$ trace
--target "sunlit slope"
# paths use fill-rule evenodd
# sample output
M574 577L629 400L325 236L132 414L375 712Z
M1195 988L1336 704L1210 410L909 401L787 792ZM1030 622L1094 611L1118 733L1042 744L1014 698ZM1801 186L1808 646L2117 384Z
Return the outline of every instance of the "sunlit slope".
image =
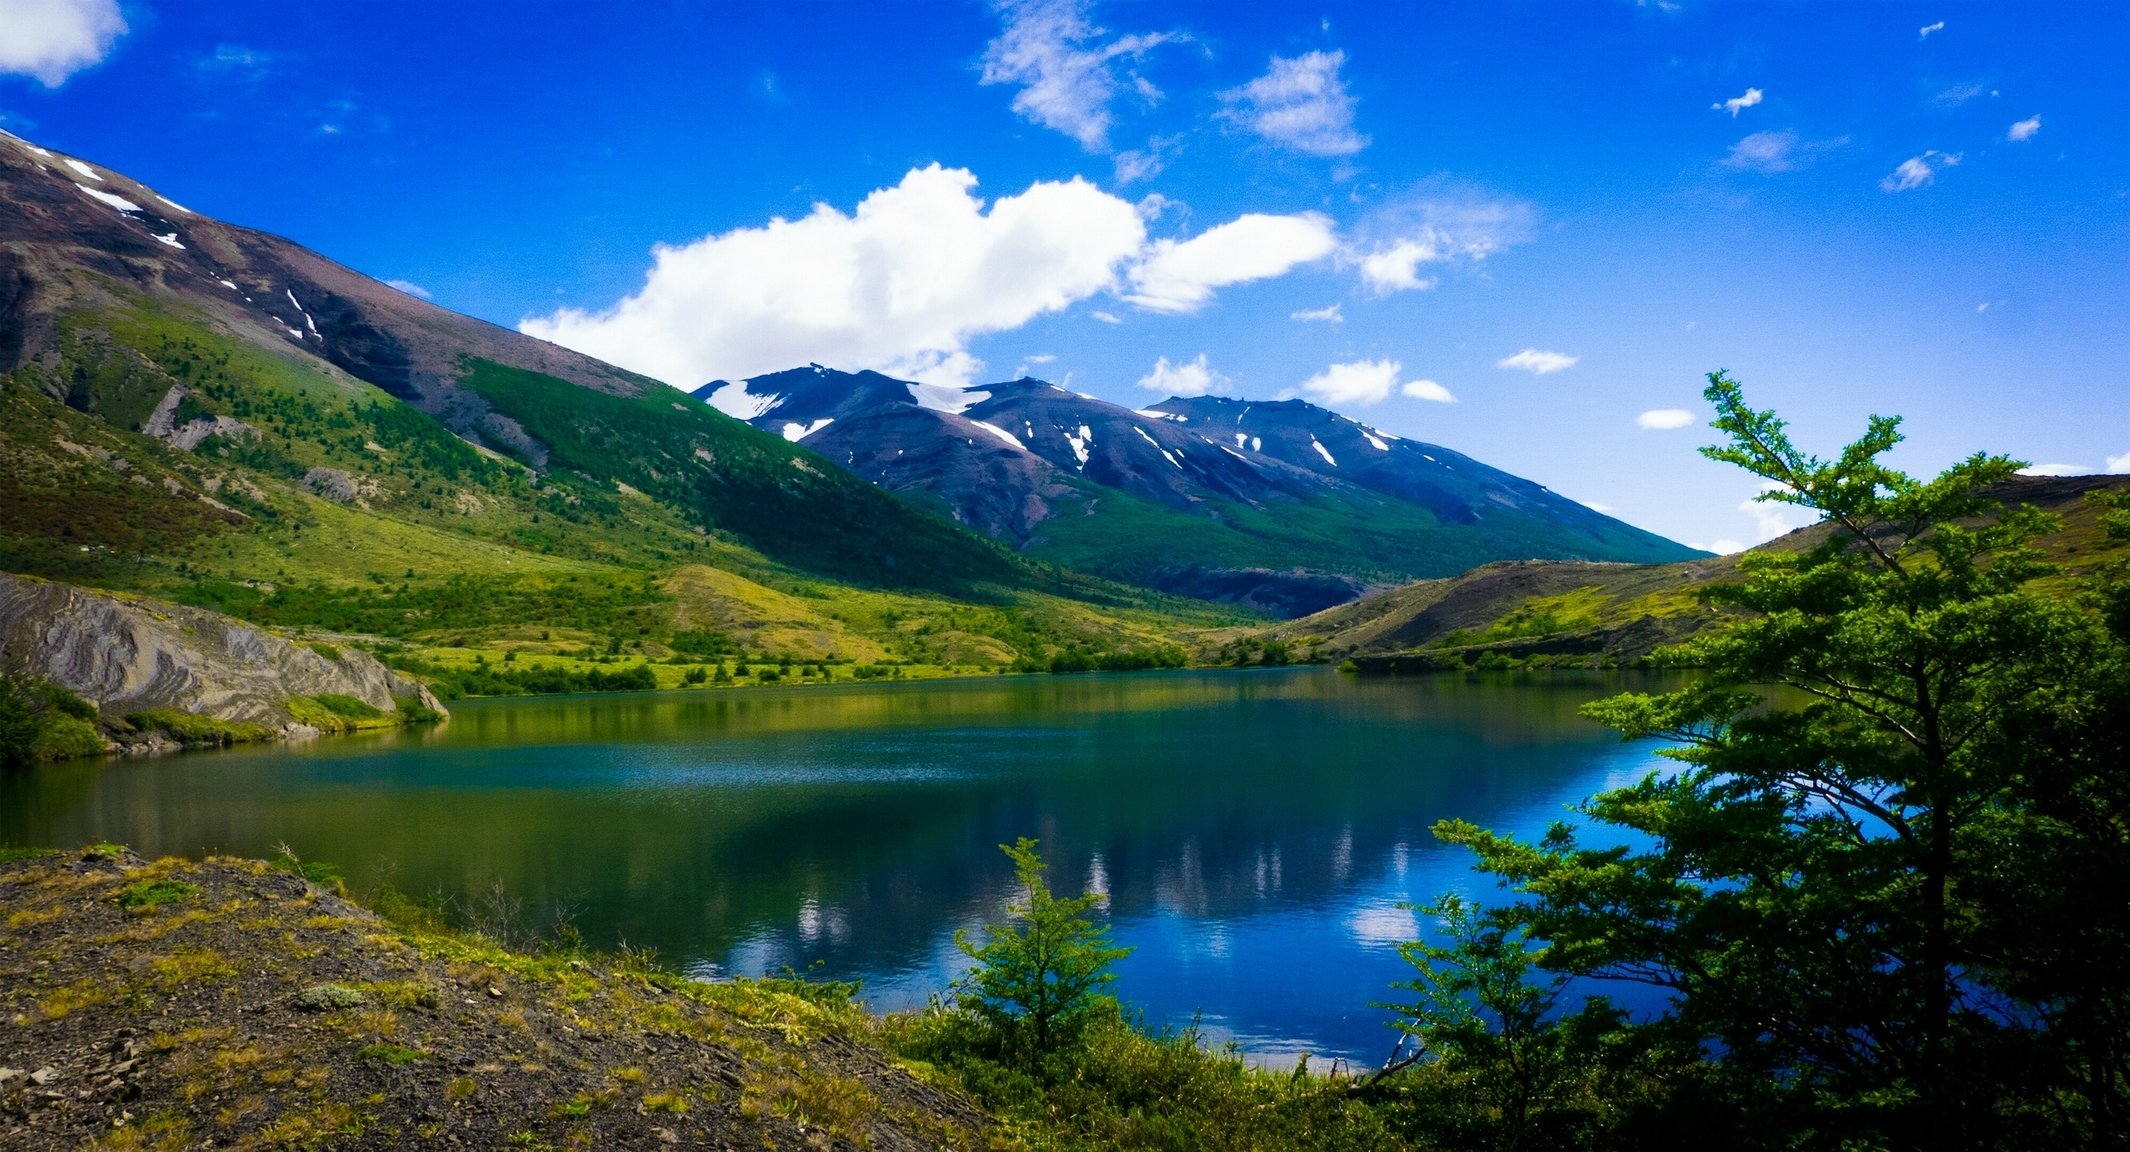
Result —
M1535 657L1575 663L1636 658L1723 622L1723 614L1700 600L1699 589L1736 578L1736 555L1675 564L1637 565L1530 562L1487 565L1452 579L1416 582L1279 626L1264 635L1330 659L1354 658L1366 666L1415 668L1474 663L1491 657L1528 661ZM2068 589L2114 551L2099 528L2099 510L2084 498L2092 491L2130 487L2130 476L2021 477L2000 493L2005 502L2030 504L2061 517L2063 526L2037 544L2065 573L2042 581L2042 587ZM1825 528L1807 528L1760 546L1764 550L1798 549L1824 536Z

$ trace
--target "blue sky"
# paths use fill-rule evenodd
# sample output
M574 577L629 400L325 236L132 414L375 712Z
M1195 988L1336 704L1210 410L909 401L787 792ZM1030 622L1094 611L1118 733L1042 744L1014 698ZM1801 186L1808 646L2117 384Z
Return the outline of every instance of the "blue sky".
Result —
M2130 52L2130 5L2100 4L1068 4L296 4L0 0L0 127L135 176L197 211L276 232L461 311L559 339L686 386L811 361L978 382L1027 371L1109 399L1142 404L1176 387L1313 398L1379 427L1459 449L1679 540L1727 547L1756 542L1781 524L1749 507L1751 478L1702 459L1701 374L1726 367L1812 447L1830 451L1878 411L1907 417L1901 465L1926 472L1979 448L2085 471L2130 470L2130 129L2119 62Z

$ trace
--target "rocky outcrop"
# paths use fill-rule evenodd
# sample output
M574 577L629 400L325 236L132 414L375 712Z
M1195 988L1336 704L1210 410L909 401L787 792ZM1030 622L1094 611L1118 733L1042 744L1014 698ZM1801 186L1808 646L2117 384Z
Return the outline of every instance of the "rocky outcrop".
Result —
M143 598L122 598L69 585L0 574L0 672L42 676L94 702L109 717L166 708L232 722L266 724L287 731L298 727L287 705L291 697L333 694L354 697L387 712L407 698L441 711L440 704L424 685L389 669L366 652L348 647L329 649L331 656L217 612Z

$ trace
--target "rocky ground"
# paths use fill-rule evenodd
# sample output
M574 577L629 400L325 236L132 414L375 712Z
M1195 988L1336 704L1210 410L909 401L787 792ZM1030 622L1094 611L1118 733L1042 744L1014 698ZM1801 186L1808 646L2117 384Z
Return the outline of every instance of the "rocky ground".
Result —
M51 853L0 863L0 1149L470 1148L967 1149L1011 1143L972 1106L898 1065L867 1042L867 1017L844 1001L783 982L695 983L616 958L558 951L529 956L403 918L391 923L290 871L253 860L146 861L118 847L101 846L83 853Z

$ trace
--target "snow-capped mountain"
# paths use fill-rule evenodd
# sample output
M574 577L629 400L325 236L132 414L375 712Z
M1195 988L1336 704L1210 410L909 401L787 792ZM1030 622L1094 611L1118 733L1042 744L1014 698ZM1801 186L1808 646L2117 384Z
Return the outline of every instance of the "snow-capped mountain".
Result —
M794 440L884 488L935 502L960 522L1042 557L1166 590L1240 600L1286 612L1324 607L1381 582L1455 574L1487 560L1534 558L1651 561L1686 558L1693 552L1446 448L1394 436L1303 401L1255 402L1215 397L1175 398L1137 411L1030 378L963 389L901 381L873 372L846 373L815 365L740 381L712 381L694 394L723 411Z

